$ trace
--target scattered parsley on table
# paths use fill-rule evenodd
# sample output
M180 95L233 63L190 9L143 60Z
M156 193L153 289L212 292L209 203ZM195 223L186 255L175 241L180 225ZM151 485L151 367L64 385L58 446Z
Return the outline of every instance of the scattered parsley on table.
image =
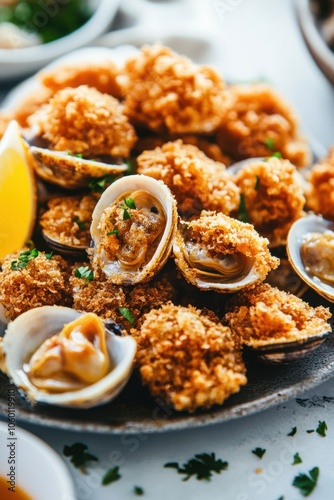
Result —
M309 475L302 473L295 477L293 481L292 485L299 489L301 494L304 496L309 496L312 492L316 486L318 481L319 473L320 472L319 467L315 467L309 471Z
M177 462L168 463L163 466L167 468L172 468L176 469L178 473L186 476L182 481L187 481L190 477L195 476L199 480L209 480L212 476L212 471L218 474L222 471L228 469L228 462L224 461L220 459L216 459L215 453L207 454L209 453L203 453L201 454L196 454L194 458L191 459L187 462L181 466Z
M327 425L325 421L319 421L318 426L316 430L317 433L323 437L326 437L326 432L328 429Z
M252 449L252 453L259 457L261 460L266 451L266 449L263 449L259 447L258 447L253 450Z
M295 454L293 458L293 462L292 465L296 465L302 463L302 460L298 452L296 453Z
M293 436L295 435L297 431L297 427L293 427L290 433L287 434L287 436Z
M121 477L121 475L119 473L119 466L115 466L115 467L110 468L104 475L102 479L102 485L105 486L110 484L120 479Z
M88 448L85 444L78 442L71 446L65 445L63 449L63 453L65 457L71 457L70 461L75 467L79 468L83 467L90 461L98 461L97 457L87 452Z

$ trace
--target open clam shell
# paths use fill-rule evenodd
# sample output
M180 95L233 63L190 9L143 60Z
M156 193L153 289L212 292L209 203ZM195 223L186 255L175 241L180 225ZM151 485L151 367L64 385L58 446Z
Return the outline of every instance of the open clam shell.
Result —
M326 220L319 216L313 215L309 215L298 220L293 224L289 232L287 242L287 252L290 263L299 277L318 293L329 301L334 303L334 233L332 238L333 242L330 246L321 242L321 236L328 235L334 231L334 223ZM306 257L308 243L312 237L311 235L317 235L318 241L316 247L314 241L309 245L310 257ZM323 272L320 271L323 266Z
M67 189L75 189L87 187L90 180L108 175L120 175L128 169L126 163L114 164L110 164L99 161L81 158L62 151L55 151L34 146L30 146L30 152L34 160L33 166L38 176L45 181L55 184Z
M131 175L118 180L105 190L95 207L93 214L91 228L91 236L94 244L93 253L93 265L98 266L112 283L131 285L136 283L149 281L163 266L170 255L177 224L177 214L176 201L169 189L163 182L144 175ZM129 224L124 231L114 228L118 223L121 229L124 222L124 214L107 215L105 220L113 220L111 227L113 231L106 232L105 223L101 223L105 213L113 207L118 207L119 203L126 210L132 211L124 205L126 199L132 200L135 204L134 212L127 214ZM108 241L108 235L117 230L117 240L119 247L112 258L108 257L107 251ZM150 243L149 235L156 231L158 217L162 221L159 235ZM135 212L137 210L142 213L142 219L136 217ZM142 237L143 244L138 245L137 236Z
M30 380L24 369L24 365L43 343L47 339L59 333L66 324L76 319L84 313L79 312L69 308L58 306L45 306L33 309L22 314L9 324L3 340L2 349L5 356L5 366L6 372L13 382L32 403L43 403L65 407L78 408L88 408L106 403L114 399L124 387L131 375L136 347L136 341L130 337L119 337L110 333L109 327L106 331L106 338L107 348L113 368L100 380L81 389L60 393L49 393L37 388Z

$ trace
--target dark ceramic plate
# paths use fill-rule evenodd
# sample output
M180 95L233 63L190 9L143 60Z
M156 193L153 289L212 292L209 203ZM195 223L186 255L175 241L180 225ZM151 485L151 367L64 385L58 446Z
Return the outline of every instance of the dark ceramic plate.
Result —
M273 366L261 364L251 359L246 360L247 366L248 384L237 394L229 398L222 406L190 415L185 413L177 412L167 407L158 399L153 399L142 385L136 372L121 395L110 404L88 410L73 410L43 405L30 406L17 392L16 397L16 417L18 421L66 430L119 434L163 432L198 427L211 424L220 423L254 413L279 404L298 395L307 390L316 386L334 376L334 335L330 335L327 340L305 358L295 361L289 365ZM8 414L8 390L13 387L5 375L0 374L0 414L5 418ZM315 305L325 301L309 291L309 296L303 297L309 302Z

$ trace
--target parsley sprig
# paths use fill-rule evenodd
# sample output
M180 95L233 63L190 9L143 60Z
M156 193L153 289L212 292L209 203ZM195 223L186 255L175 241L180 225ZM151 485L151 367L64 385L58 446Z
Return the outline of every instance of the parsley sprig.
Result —
M98 461L97 457L87 452L88 448L85 444L78 442L71 446L65 445L63 449L63 453L65 457L71 457L70 461L74 466L79 468L84 466L90 461Z
M207 454L209 453L204 453L200 454L196 454L194 458L191 459L187 462L181 466L175 462L168 463L163 466L167 468L172 468L176 469L178 473L186 476L182 481L187 481L190 477L195 476L199 480L209 480L212 476L212 471L218 474L222 471L228 469L228 462L224 461L220 459L216 459L215 453Z
M320 472L319 467L315 467L309 471L309 475L302 473L295 477L293 481L292 485L299 489L301 494L304 496L309 496L312 492L316 486L318 481L319 473Z
M33 250L27 250L21 251L19 255L18 260L15 260L11 261L11 269L13 270L17 270L26 268L28 264L31 260L33 260L40 255L41 251L40 253L36 248L31 249Z

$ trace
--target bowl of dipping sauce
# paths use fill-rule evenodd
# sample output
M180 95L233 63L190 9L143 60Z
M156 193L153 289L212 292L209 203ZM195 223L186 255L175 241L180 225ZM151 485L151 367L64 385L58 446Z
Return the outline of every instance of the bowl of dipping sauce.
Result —
M8 422L0 421L0 445L1 449L0 460L0 500L59 500L63 499L70 500L76 500L76 494L69 470L63 460L49 445L31 433L16 426L14 422L10 417L10 406ZM13 389L13 399L15 396L15 389ZM9 402L11 397L9 393Z
M56 58L68 52L91 43L108 30L120 4L120 0L54 0L47 2L36 2L36 0L0 0L0 81L6 81L21 78L33 73Z

